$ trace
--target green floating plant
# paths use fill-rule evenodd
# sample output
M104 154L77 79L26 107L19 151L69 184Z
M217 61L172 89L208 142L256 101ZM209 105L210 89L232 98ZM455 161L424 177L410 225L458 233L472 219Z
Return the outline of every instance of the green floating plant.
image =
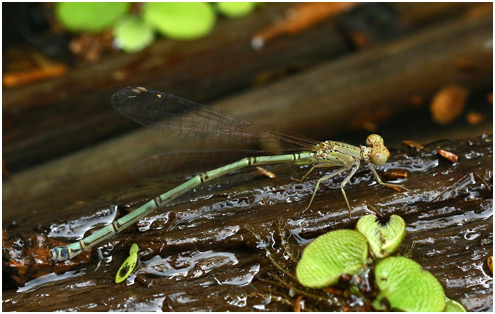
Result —
M435 277L430 273L422 269L422 267L411 259L403 257L388 257L377 264L375 271L375 277L380 293L373 304L374 308L378 310L386 310L381 301L386 297L392 309L396 310L422 312L427 311L434 311L438 312L443 310L446 304L444 291L441 285Z
M143 3L142 15L145 21L163 35L173 39L177 39L186 40L199 38L209 33L212 29L216 20L215 12L210 4L201 2L169 2L165 3L155 2Z
M332 231L317 238L305 248L296 270L296 277L303 286L313 288L321 288L329 286L338 282L339 277L343 274L354 274L358 273L366 262L368 255L368 249L366 239L358 231L343 229L342 230Z
M86 31L95 32L102 31L112 26L117 19L129 11L131 3L127 2L62 2L58 3L55 3L55 14L58 20L63 24L65 28L71 31L78 32Z
M117 46L126 52L136 52L141 50L153 42L154 38L154 33L153 29L140 18L135 16L125 16L118 20L114 28L114 32L115 42Z
M231 18L240 17L250 14L255 8L257 4L258 3L252 2L217 2L216 5L219 12L226 16Z
M115 283L119 283L123 281L131 274L135 267L137 263L138 257L138 252L139 248L137 244L133 243L130 249L129 257L125 260L117 272L115 279Z
M404 220L399 215L392 215L384 226L378 220L376 215L368 215L360 218L356 226L356 229L365 236L374 255L379 258L383 258L389 255L395 251L402 241L406 232L406 228Z
M459 303L448 298L446 298L446 305L444 310L442 311L445 312L466 312L466 309Z

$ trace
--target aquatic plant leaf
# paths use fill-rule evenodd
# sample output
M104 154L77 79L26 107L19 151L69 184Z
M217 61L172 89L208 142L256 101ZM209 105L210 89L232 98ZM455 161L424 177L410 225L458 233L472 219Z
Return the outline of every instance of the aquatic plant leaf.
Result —
M253 11L257 4L254 2L220 2L216 3L218 11L224 15L231 18L239 17L247 15Z
M343 229L342 230L332 231L317 238L305 248L302 257L297 266L296 273L297 278L303 286L313 288L322 288L337 283L341 274L354 274L358 273L366 262L368 254L368 249L366 239L358 231Z
M171 2L165 3L155 2L143 3L143 19L150 25L163 35L173 39L187 40L194 39L207 35L212 29L216 20L215 12L210 4L201 2Z
M78 32L86 31L93 32L97 32L102 31L112 26L117 19L129 11L131 3L127 2L60 2L55 4L55 14L59 22L67 29L71 31Z
M442 311L445 312L466 312L466 309L459 303L455 301L448 298L446 298L446 305L444 310Z
M131 247L129 256L123 263L119 269L116 274L115 281L117 283L119 283L123 281L131 274L135 267L137 263L138 257L138 252L139 248L137 244L133 243Z
M377 264L375 270L375 279L380 291L380 293L372 305L378 310L387 310L382 302L383 298L387 299L391 309L396 310L419 312L432 311L439 312L445 308L445 296L443 288L436 278L430 273L422 269L421 265L408 258L402 257L388 257Z
M143 49L153 42L154 38L154 33L153 29L140 18L133 16L125 16L120 19L116 23L114 28L114 32L115 42L118 47L122 49L126 52L130 53L139 51Z
M357 230L366 237L370 246L371 250L376 257L383 258L394 252L400 244L405 236L406 228L404 220L399 216L392 214L388 221L383 227L378 220L377 216L373 215L368 215L360 218L356 226Z

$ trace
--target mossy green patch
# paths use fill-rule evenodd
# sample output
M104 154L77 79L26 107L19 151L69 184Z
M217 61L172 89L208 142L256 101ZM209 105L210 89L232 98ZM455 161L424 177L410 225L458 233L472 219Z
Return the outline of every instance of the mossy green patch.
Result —
M302 257L297 266L296 273L297 278L303 286L313 288L321 288L329 286L336 283L342 274L354 274L358 273L366 262L368 255L368 251L366 239L358 231L344 229L327 233L319 237L307 246L302 255Z
M384 310L386 309L381 302L383 298L387 299L390 305L393 310L412 311L419 312L434 311L439 312L445 308L445 297L443 288L436 278L430 273L422 269L422 267L411 259L403 257L388 257L377 264L375 271L375 280L381 292L373 304L376 310Z

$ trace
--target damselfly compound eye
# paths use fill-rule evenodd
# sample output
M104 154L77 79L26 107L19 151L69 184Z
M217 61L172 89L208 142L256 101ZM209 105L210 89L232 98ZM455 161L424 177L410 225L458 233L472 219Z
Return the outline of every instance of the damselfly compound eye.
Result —
M381 165L385 164L388 158L389 154L388 150L384 149L373 149L373 151L370 158L372 163L376 165Z
M383 145L384 142L382 137L376 134L372 134L367 137L366 143L368 147L371 147L375 145Z

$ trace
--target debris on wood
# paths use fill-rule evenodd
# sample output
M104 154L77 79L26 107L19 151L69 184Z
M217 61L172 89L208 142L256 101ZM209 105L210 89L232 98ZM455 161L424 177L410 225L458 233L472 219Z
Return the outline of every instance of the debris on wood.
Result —
M251 42L254 49L261 49L268 42L283 35L299 33L327 19L338 15L348 10L357 5L357 3L347 2L340 2L336 3L304 3L298 4L286 11L286 19L279 22L260 31L254 35Z
M257 169L259 174L263 175L271 179L277 178L275 177L277 176L273 173L269 171L262 167L258 166L256 166L256 170Z
M446 125L450 123L458 117L462 112L465 106L467 97L469 92L467 88L459 85L450 85L444 87L435 94L430 105L430 109L432 116L433 120L438 124L442 125Z
M390 180L400 179L404 179L408 177L408 173L407 170L397 169L391 169L393 170L388 170L383 173L383 177L384 177Z
M411 140L405 140L401 142L410 147L414 148L418 151L423 150L424 148L424 146L418 143Z
M446 159L454 163L458 161L458 156L448 151L441 149L439 149L438 151L437 149L437 153Z

